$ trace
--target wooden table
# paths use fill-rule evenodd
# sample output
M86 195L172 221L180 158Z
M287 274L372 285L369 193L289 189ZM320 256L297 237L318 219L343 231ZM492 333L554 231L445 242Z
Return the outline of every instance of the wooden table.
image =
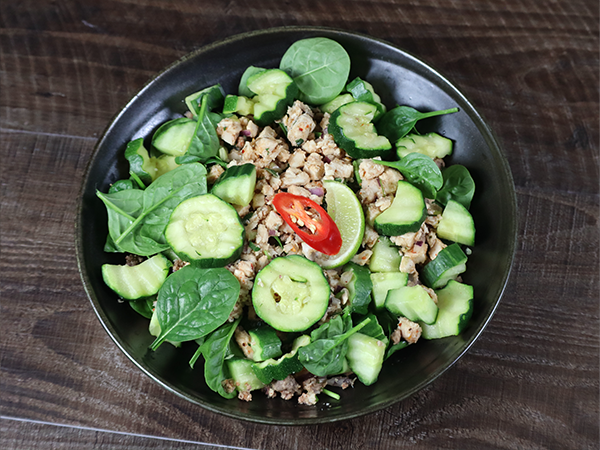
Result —
M592 0L518 0L328 1L142 1L24 0L2 2L0 32L2 165L1 230L1 427L0 448L9 449L171 448L338 449L440 448L448 449L598 449L599 347L598 296L598 124L598 3ZM453 80L488 120L502 143L515 180L519 206L519 241L514 269L499 309L479 340L455 366L427 388L407 400L372 415L332 425L300 427L265 426L228 419L194 406L153 383L120 352L100 325L82 287L75 260L74 227L77 196L84 171L98 137L114 114L159 70L201 46L243 31L298 24L329 26L362 32L388 41L417 55Z

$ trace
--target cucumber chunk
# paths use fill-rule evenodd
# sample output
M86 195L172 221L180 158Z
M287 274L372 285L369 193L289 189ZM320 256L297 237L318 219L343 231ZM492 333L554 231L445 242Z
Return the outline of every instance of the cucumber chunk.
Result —
M346 85L346 89L356 101L362 101L373 104L378 108L373 118L373 122L375 122L386 112L386 108L383 104L379 95L375 93L373 86L369 83L357 77L351 82Z
M385 307L394 314L403 316L412 321L418 321L430 324L435 322L438 312L438 307L431 297L423 287L419 285L413 286L406 286L396 289L390 290L385 301Z
M346 93L337 96L332 100L320 106L321 111L331 114L341 106L346 104L355 101L354 97L350 93Z
M410 153L415 152L423 154L432 158L443 158L451 154L453 149L453 142L449 139L433 132L424 135L410 134L396 141L396 152L399 158L402 158Z
M250 345L252 349L252 360L256 362L264 361L264 360L278 357L282 355L281 346L281 340L274 329L266 326L264 326L253 329L247 331L250 337Z
M426 217L427 213L425 202L422 192L416 187L407 182L402 180L398 182L398 187L392 205L382 213L374 219L374 228L378 233L389 236L395 236L418 231Z
M451 279L443 289L437 291L439 312L435 322L432 324L421 324L422 328L422 337L425 339L436 339L460 334L468 322L472 314L473 308L473 287Z
M376 310L380 310L384 307L389 291L406 286L408 279L407 273L397 272L389 272L371 273L370 277L373 285L372 296Z
M256 167L250 163L241 165L231 166L222 174L212 188L211 193L229 203L241 206L249 205L252 200L256 183Z
M104 282L121 297L128 300L135 300L156 294L166 279L171 265L170 261L161 254L158 254L137 265L133 266L104 264L102 267L102 274Z
M252 291L252 302L257 315L268 324L277 330L288 332L302 331L313 325L325 314L329 302L330 288L320 266L299 255L288 256L275 258L257 274Z
M438 237L469 246L473 246L475 239L475 228L473 218L467 209L461 204L454 200L449 200L442 214L437 230Z
M233 113L238 114L244 116L252 115L254 112L254 102L250 98L243 96L238 96L229 94L226 97L224 102L223 111L224 114L229 114Z
M372 121L377 111L377 107L371 103L355 101L341 106L331 114L328 127L328 131L333 137L337 145L348 153L352 158L372 158L377 156L386 157L391 157L393 153L392 147L388 139L384 136L378 135Z
M425 265L420 273L424 284L431 288L436 289L444 287L450 279L454 279L460 274L466 271L466 267L467 257L458 244L454 243L440 251L436 258Z
M385 236L380 236L372 250L372 255L369 261L369 269L373 272L398 272L401 260L401 256L396 246Z
M281 69L269 69L253 75L248 79L247 87L257 95L251 99L254 101L254 122L260 126L265 126L283 117L287 111L287 107L293 103L298 91L296 85L291 77Z
M253 363L252 360L241 358L231 358L226 362L229 373L235 384L238 392L248 392L262 388L265 384L257 377L252 368Z
M240 82L238 88L238 95L243 96L248 98L253 97L256 93L250 90L247 85L248 79L255 74L260 73L267 69L253 66L249 66L244 72L241 77Z
M348 339L348 351L346 355L349 365L360 381L367 386L372 384L376 381L381 370L385 354L386 344L379 340L358 332L351 335Z
M292 346L292 350L277 359L272 358L252 365L252 369L259 380L265 384L267 384L274 380L283 380L289 375L297 372L303 369L303 365L298 358L298 349L307 345L310 343L310 337L307 335L302 335L295 340Z
M174 210L165 229L165 236L168 243L178 256L186 261L193 261L201 267L223 267L239 258L242 250L244 237L244 229L236 210L230 205L213 194L204 194L181 202Z
M222 106L224 101L224 91L220 84L217 84L201 90L190 95L185 98L185 102L193 116L197 116L199 114L202 101L207 101L208 110L214 110Z
M187 151L196 129L196 121L184 117L168 121L160 126L154 134L152 138L152 146L157 150L163 153L175 156L183 156Z

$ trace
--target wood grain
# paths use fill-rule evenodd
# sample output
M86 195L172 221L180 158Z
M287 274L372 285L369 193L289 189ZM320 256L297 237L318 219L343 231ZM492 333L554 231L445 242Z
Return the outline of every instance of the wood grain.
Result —
M594 449L599 445L598 164L598 10L596 1L441 0L409 1L194 1L142 0L87 2L79 0L3 2L0 8L0 120L2 167L1 201L0 326L4 333L0 345L0 405L2 420L1 448L163 448L151 436L191 442L169 442L169 448L210 448L217 445L261 449L482 449ZM502 143L516 183L520 215L517 257L502 303L489 326L467 355L433 384L404 402L369 416L332 425L301 427L262 426L225 418L189 404L152 383L117 349L95 317L79 279L74 252L74 225L77 193L94 144L113 115L157 72L195 48L240 32L285 25L322 25L362 32L394 43L433 65L457 84L482 113Z

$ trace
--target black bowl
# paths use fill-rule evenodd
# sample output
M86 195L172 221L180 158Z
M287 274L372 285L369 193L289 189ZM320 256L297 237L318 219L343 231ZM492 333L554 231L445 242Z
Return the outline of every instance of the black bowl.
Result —
M480 115L462 94L442 75L413 56L383 41L351 32L313 27L291 27L266 30L235 36L199 49L173 64L149 82L124 108L110 124L96 146L84 179L79 205L76 244L79 268L86 291L101 322L118 347L146 374L170 391L209 410L240 419L273 424L306 424L342 420L377 411L412 395L430 383L445 371L467 351L491 318L503 292L511 269L516 241L516 199L510 169L493 134ZM354 388L344 391L340 401L327 401L325 396L317 406L301 406L295 400L268 399L258 392L251 403L225 399L208 389L204 381L202 363L193 370L187 364L195 349L193 343L178 349L164 344L154 353L147 348L153 339L148 332L148 321L135 313L126 303L119 303L115 294L102 282L101 269L103 263L117 263L116 257L103 251L108 228L105 207L95 194L96 190L106 192L111 183L127 176L127 166L123 156L126 145L132 139L149 136L164 121L178 116L185 111L184 96L219 81L227 92L235 93L241 75L247 66L277 67L282 54L296 40L316 36L329 37L343 45L350 55L352 63L351 78L358 76L371 82L389 108L402 103L424 111L459 107L459 113L423 121L420 125L420 132L437 131L455 140L455 150L448 162L464 164L470 171L478 188L471 208L477 228L477 242L469 261L464 281L474 286L475 298L474 314L469 324L460 336L431 341L424 341L399 352L386 362L377 382L369 388L357 383Z

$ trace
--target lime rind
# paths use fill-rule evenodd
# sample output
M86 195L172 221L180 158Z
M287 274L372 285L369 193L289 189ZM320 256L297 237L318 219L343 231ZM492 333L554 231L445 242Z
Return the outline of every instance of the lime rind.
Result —
M359 249L363 239L365 228L365 219L362 207L356 195L351 188L340 182L331 180L323 182L326 193L327 211L338 227L342 238L342 246L339 252L335 255L330 256L319 252L316 261L319 265L325 269L330 269L342 266L351 260Z

